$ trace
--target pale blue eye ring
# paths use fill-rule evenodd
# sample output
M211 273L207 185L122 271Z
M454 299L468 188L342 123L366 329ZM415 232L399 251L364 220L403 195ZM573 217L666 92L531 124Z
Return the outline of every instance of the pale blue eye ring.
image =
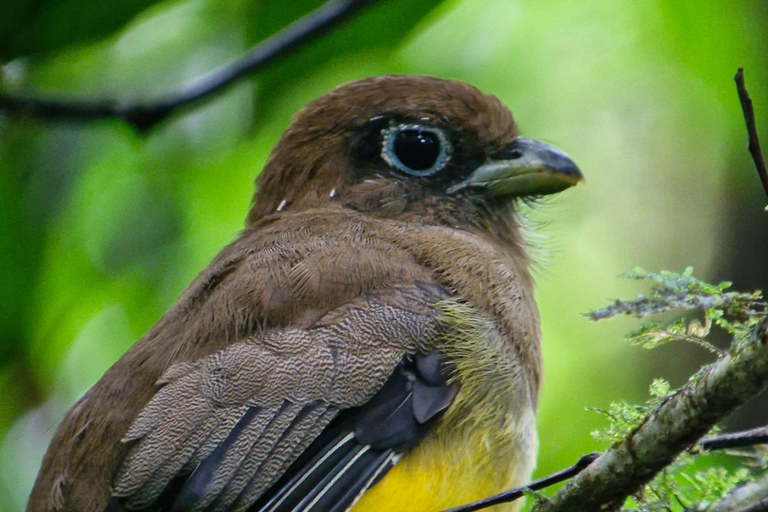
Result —
M441 129L415 124L394 124L382 130L382 145L381 158L392 167L411 175L421 177L433 175L446 167L450 159L452 148L450 141Z

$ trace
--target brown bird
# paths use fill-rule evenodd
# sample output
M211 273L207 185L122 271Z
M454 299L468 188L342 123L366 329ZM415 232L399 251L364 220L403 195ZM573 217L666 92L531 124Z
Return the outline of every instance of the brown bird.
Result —
M516 201L557 192L582 181L581 173L566 155L539 142L520 138L510 111L496 99L464 83L428 77L388 76L349 82L305 106L278 142L257 181L257 191L242 234L213 260L170 309L65 415L48 449L26 510L31 512L198 511L318 512L439 511L527 482L537 453L535 417L542 377L539 318Z

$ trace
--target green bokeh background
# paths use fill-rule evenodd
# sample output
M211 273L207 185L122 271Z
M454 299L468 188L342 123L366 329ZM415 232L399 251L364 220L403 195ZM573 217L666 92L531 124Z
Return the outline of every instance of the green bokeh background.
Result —
M650 353L627 345L621 337L636 324L626 319L592 324L580 315L613 297L633 295L642 288L615 277L631 267L678 270L693 264L698 276L711 280L731 279L742 289L763 288L768 280L768 214L762 209L766 203L747 151L745 130L732 78L738 66L744 66L764 140L768 138L768 4L765 0L547 1L525 0L383 0L380 5L210 102L172 118L142 137L120 121L71 123L0 119L0 511L22 510L46 445L64 411L166 310L192 278L241 229L256 177L277 137L301 105L342 82L374 74L415 73L462 79L500 97L513 111L524 135L548 141L569 153L583 170L588 182L543 203L531 213L543 325L546 379L539 417L541 450L537 475L551 472L600 447L589 435L604 420L584 407L603 407L616 398L641 401L653 376L664 376L677 386L709 356L695 346L664 347ZM130 0L8 0L0 21L0 89L72 96L150 98L217 67L318 4L319 0ZM753 400L731 425L739 426L766 420L767 399Z

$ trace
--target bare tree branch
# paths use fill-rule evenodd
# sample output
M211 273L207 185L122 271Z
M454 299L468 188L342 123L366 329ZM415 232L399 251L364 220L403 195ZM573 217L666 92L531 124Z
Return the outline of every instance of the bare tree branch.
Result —
M738 94L747 128L748 134L748 148L753 160L766 194L768 197L768 173L761 149L758 137L754 112L752 101L745 85L743 68L739 67L734 77L737 87Z
M217 95L244 77L261 69L278 58L283 57L298 46L336 27L361 8L371 5L380 0L332 0L258 44L246 55L182 86L178 90L158 99L144 103L116 99L93 100L58 99L29 96L19 96L0 93L0 110L13 114L42 119L52 119L81 121L113 118L122 119L144 133L181 108Z
M753 330L750 339L734 343L730 353L702 369L683 387L667 398L631 433L622 441L613 446L567 484L540 508L542 512L554 512L596 510L617 510L627 497L633 494L729 413L768 385L768 332L765 318Z
M491 507L491 506L514 501L524 496L526 491L537 491L571 478L585 469L599 457L600 453L592 453L587 455L582 456L574 465L524 486L512 489L484 499L464 505L442 511L445 512L473 512Z
M754 429L743 431L723 434L703 439L699 441L698 445L705 450L716 450L751 446L768 443L768 427L760 427Z

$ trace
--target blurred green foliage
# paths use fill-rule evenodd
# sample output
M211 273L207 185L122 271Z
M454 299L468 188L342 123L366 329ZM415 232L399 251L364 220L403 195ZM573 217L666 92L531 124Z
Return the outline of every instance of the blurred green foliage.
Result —
M93 2L89 0L5 0L3 15L0 19L0 61L7 61L20 56L29 56L42 58L67 46L91 41L106 36L119 29L133 17L156 2L155 0L124 0L120 2Z
M43 452L61 414L164 312L198 271L238 232L253 192L253 181L281 131L304 103L345 81L374 74L421 73L462 79L500 97L514 112L523 132L562 147L579 163L589 182L530 211L537 265L547 378L539 416L541 450L538 474L548 473L603 445L589 437L601 420L584 407L603 407L619 397L640 402L653 376L666 377L676 386L709 355L692 347L662 347L649 353L616 341L633 325L630 320L591 324L580 313L637 289L613 277L630 266L679 269L692 264L707 280L734 279L742 290L765 287L765 203L745 146L746 136L731 76L743 65L764 140L768 139L768 3L763 0L552 1L518 0L383 0L378 6L209 103L187 111L141 137L121 122L51 123L0 118L0 395L0 510L21 511ZM103 0L57 2L10 0L0 21L0 89L83 97L152 98L218 66L317 5L319 0L182 0L110 2Z

